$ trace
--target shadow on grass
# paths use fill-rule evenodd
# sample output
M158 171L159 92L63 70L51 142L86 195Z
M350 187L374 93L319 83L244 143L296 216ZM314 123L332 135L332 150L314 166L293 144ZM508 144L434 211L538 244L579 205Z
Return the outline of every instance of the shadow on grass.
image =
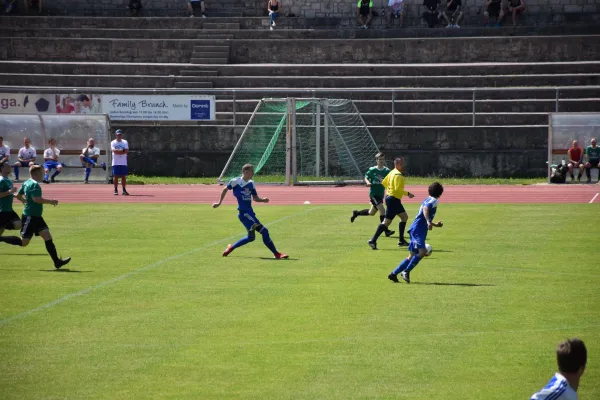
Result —
M6 253L3 255L12 256L48 256L48 254L46 253Z
M232 256L230 255L226 258L243 259L250 259L254 260L256 259L272 261L286 262L287 261L300 261L300 259L290 257L286 259L276 259L272 257L259 257L239 256Z
M48 272L67 273L89 273L94 271L83 271L79 270L61 269L52 269L50 270L38 270L41 272Z
M409 284L414 285L422 285L443 286L451 286L472 287L478 287L493 286L497 286L495 285L491 284L487 284L465 283L457 283L435 282L412 282Z

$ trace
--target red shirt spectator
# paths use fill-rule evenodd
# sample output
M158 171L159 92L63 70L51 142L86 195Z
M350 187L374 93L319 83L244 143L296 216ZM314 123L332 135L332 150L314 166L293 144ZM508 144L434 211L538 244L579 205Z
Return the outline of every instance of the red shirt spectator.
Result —
M574 182L575 178L573 172L574 169L579 169L579 173L577 179L579 182L583 173L584 167L582 160L583 149L578 146L578 141L574 140L571 147L568 151L567 155L568 157L568 165L569 173L571 178L571 182Z

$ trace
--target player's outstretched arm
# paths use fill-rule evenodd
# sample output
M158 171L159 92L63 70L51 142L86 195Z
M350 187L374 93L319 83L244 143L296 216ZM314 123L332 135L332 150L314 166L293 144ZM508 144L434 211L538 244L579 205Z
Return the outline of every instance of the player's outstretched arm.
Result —
M226 195L229 190L227 187L225 187L222 192L219 199L218 203L213 203L212 207L215 208L219 207L224 199Z
M253 198L254 201L263 203L267 203L269 202L269 198L262 198L257 195L254 195Z
M49 204L54 206L58 205L58 200L45 199L42 197L33 197L32 199L35 203L40 204Z

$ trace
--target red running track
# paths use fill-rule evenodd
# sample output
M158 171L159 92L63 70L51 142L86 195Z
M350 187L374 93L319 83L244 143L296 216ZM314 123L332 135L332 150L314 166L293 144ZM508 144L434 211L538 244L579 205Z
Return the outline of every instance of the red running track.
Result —
M113 196L113 185L102 185L64 184L58 183L43 186L44 197L56 199L64 203L179 203L210 204L217 201L224 187L216 185L128 185L129 196ZM446 186L443 198L443 203L600 203L600 185L538 185L520 186L484 185ZM315 205L332 204L355 204L368 203L368 189L360 186L332 187L289 187L259 184L257 188L261 197L269 197L272 204L285 205L294 205L303 204L306 200ZM427 186L409 186L406 188L415 194L415 199L403 198L405 203L420 203L427 195ZM235 200L230 193L225 199L224 204L235 204Z

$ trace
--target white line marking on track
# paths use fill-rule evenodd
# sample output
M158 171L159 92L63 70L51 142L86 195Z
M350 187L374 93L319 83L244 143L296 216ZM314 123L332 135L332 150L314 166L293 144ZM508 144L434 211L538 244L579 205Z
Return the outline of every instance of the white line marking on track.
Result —
M237 234L226 238L220 239L203 246L193 249L189 251L171 256L116 277L98 284L64 296L53 301L35 308L20 313L4 319L0 321L0 328L17 319L23 318L40 311L51 308L73 298L85 295L95 290L105 287L123 280L129 277L152 269L174 260L193 254L205 249L236 238L241 235ZM322 207L316 207L283 217L265 225L271 226L297 216L303 215L318 209Z
M596 193L590 201L589 204L592 204L595 200L600 194L600 193Z

